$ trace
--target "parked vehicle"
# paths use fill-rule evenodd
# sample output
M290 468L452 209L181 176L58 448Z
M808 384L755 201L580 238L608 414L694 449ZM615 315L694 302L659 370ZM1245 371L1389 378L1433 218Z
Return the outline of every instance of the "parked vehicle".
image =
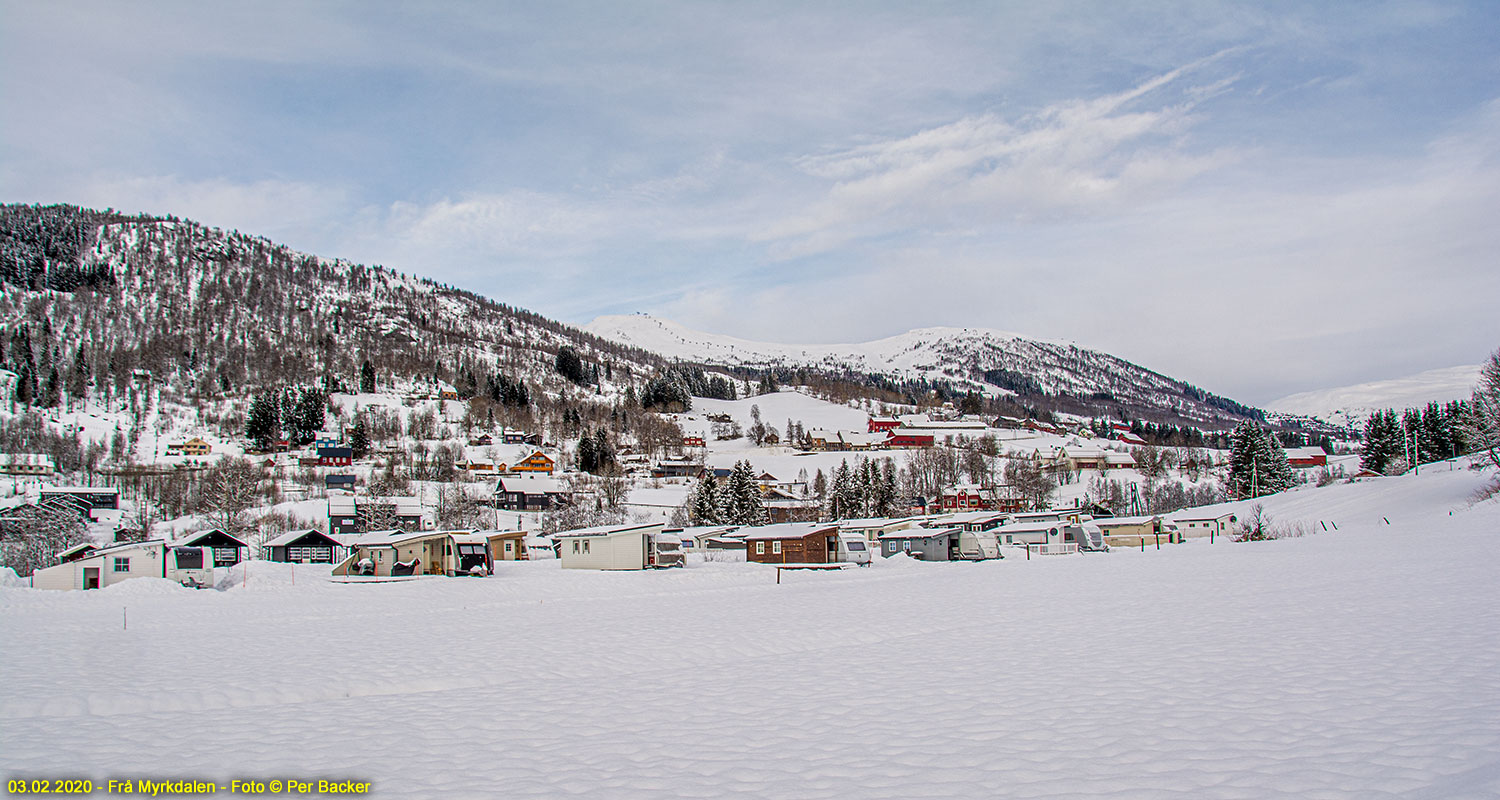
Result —
M865 536L857 532L841 533L837 536L837 554L833 560L837 562L850 563L866 566L872 562L871 553Z

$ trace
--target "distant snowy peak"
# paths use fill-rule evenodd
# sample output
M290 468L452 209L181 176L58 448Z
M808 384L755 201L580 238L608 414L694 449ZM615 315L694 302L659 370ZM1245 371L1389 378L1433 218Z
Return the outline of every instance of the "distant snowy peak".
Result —
M644 314L599 317L583 329L601 338L653 352L666 357L705 364L757 368L809 368L834 373L878 374L897 380L945 381L1001 394L1072 396L1114 414L1126 409L1166 411L1189 419L1216 420L1253 414L1253 410L1119 358L1067 342L1039 339L993 329L946 327L923 328L871 342L842 344L786 344L759 342L692 330L676 323Z
M1361 424L1374 411L1388 408L1401 409L1423 406L1431 402L1447 402L1470 397L1481 370L1480 365L1465 365L1425 371L1408 377L1377 381L1342 387L1292 394L1268 404L1267 409L1279 413L1314 417L1339 424Z
M749 366L838 364L854 368L884 371L888 368L911 368L907 361L921 361L921 355L960 341L983 342L1039 341L1015 333L979 328L934 327L915 329L899 335L864 343L830 344L783 344L754 341L692 330L674 322L644 314L601 316L582 328L603 338L638 347L672 358ZM1069 342L1046 342L1068 348Z

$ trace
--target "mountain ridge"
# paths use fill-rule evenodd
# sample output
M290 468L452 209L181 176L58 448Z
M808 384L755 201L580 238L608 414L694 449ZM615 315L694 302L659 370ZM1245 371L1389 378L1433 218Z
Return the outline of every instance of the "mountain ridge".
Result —
M1229 418L1260 418L1259 411L1115 356L1060 340L1040 339L1013 332L976 327L926 327L868 342L837 344L785 344L760 342L693 330L671 321L641 313L601 316L581 327L596 336L684 361L766 370L818 369L833 373L866 373L900 381L944 381L988 394L1019 399L1071 398L1073 405L1093 406L1101 417L1115 410L1152 408L1190 421L1222 422Z

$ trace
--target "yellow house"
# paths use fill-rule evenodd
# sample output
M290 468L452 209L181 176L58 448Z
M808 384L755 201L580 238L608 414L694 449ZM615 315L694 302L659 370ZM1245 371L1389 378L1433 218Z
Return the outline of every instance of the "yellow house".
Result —
M212 448L210 444L200 438L195 437L182 444L181 451L184 456L205 456L211 453Z
M552 474L555 468L555 462L539 450L530 455L511 466L511 472L527 472Z

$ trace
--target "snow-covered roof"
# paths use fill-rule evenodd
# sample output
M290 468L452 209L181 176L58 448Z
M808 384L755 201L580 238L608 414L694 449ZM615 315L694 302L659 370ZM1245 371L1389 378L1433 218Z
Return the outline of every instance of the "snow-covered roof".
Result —
M859 530L879 528L885 528L895 525L904 525L909 526L914 524L914 518L907 517L903 518L879 518L847 519L838 521L838 527L842 530Z
M962 533L960 528L914 528L878 533L877 538L882 540L889 539L921 538L925 539Z
M244 541L220 529L208 529L187 532L168 542L168 546L176 547L183 546L196 546L195 542L214 534L219 534L232 540L242 547L249 547Z
M372 547L385 546L390 546L397 542L409 537L408 532L399 530L383 530L368 532L356 535L352 535L344 542L346 546Z
M329 515L349 516L354 515L359 507L382 506L393 506L395 515L404 517L421 516L423 507L419 498L400 496L372 498L368 497L360 497L346 493L331 494L327 497Z
M1285 453L1288 459L1309 459L1328 456L1326 452L1321 446L1312 446L1308 447L1286 448Z
M1097 518L1093 520L1093 524L1104 527L1147 524L1162 518L1157 515L1140 515L1138 516L1114 517Z
M746 540L802 539L814 533L825 532L837 532L839 526L835 523L782 523L779 524L743 529Z
M960 512L944 515L936 520L939 525L959 525L983 522L1006 517L1006 513L994 511L969 511L967 512Z
M87 550L91 550L98 549L97 545L90 542L84 542L72 546L63 550L56 554L57 559L64 559L71 555Z
M1037 531L1044 531L1057 526L1067 524L1054 519L1049 521L1031 521L1014 523L998 527L994 532L1001 533L1019 533Z
M566 531L553 534L554 538L560 539L565 538L600 537L633 532L637 533L658 532L662 529L659 524L639 524L637 525L609 525Z
M496 492L522 492L530 494L554 493L565 493L569 491L562 480L550 476L528 475L508 475L497 478Z
M266 542L265 546L272 547L285 546L310 533L316 533L320 535L328 536L315 529L300 529L298 530L290 530Z

